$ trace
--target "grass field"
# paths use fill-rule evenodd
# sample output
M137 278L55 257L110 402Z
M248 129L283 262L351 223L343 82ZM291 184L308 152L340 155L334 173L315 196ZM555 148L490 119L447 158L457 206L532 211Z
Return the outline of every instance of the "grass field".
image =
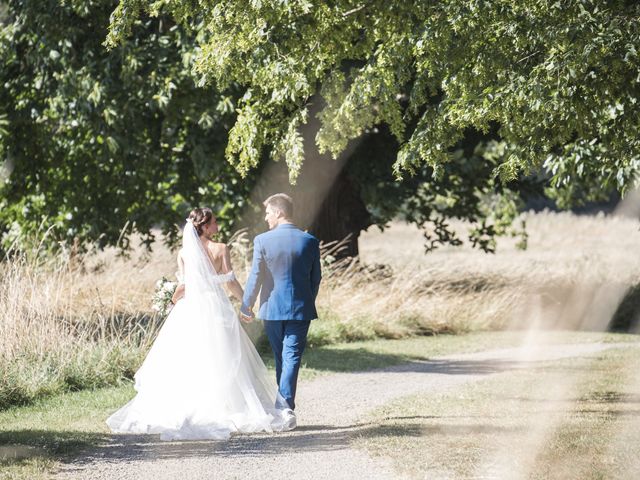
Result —
M423 256L422 236L415 227L405 224L395 224L383 233L373 230L363 235L361 253L362 261L386 263L393 267L396 278L406 278L407 293L420 292L418 304L424 322L428 316L435 325L440 318L452 323L458 322L467 328L504 327L529 328L534 321L552 328L577 328L604 329L626 293L640 282L640 247L640 222L636 219L606 216L579 216L569 213L542 212L523 214L529 235L527 251L515 248L517 239L506 237L498 240L497 254L485 254L467 246L462 248L445 247ZM455 229L462 233L465 225L454 224Z

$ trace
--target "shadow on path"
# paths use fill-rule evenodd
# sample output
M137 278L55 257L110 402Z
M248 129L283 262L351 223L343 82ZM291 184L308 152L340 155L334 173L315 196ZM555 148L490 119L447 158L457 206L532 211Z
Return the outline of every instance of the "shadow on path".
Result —
M529 369L544 368L546 371L556 369L562 372L569 370L591 370L590 365L564 365L557 367L549 364L550 359L514 360L491 359L483 360L466 360L444 359L435 359L433 360L418 360L389 367L379 370L381 372L409 373L407 372L420 373L450 375L488 375L513 370L525 368ZM361 372L354 372L354 374L370 374L375 372L367 371ZM588 359L589 357L572 356L575 359L583 358Z
M213 456L232 459L236 458L279 457L304 452L324 452L348 449L354 436L366 437L396 437L400 435L407 437L417 437L434 434L465 435L472 431L482 431L488 433L502 433L512 429L487 424L471 426L463 424L426 427L419 423L406 423L399 426L390 425L363 424L340 427L321 425L308 425L293 432L271 435L235 436L227 441L200 441L162 442L157 435L151 436L113 435L109 442L69 462L76 468L94 463L151 462L156 460L202 458Z
M235 435L228 440L216 441L192 441L168 442L160 440L158 435L112 435L108 441L89 452L84 452L81 458L71 460L74 465L90 464L94 462L149 461L164 459L203 457L215 456L224 457L238 457L279 456L300 451L327 451L340 450L348 447L352 435L357 432L364 432L373 427L366 425L355 425L343 427L324 425L307 425L292 432L269 434Z

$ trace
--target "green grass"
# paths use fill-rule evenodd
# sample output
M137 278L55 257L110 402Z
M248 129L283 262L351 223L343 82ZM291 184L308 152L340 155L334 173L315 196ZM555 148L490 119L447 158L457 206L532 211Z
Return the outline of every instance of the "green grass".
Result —
M22 406L30 404L40 399L67 392L121 385L131 377L144 357L144 347L124 346L113 341L86 345L78 340L78 344L43 355L23 355L4 365L0 371L0 410L13 406Z
M0 479L30 479L45 478L48 472L56 465L56 461L77 453L83 449L107 440L108 431L104 422L109 413L128 401L134 393L131 385L68 393L40 400L26 407L14 407L0 412Z
M130 383L122 386L72 392L38 400L30 406L8 408L0 412L0 479L31 479L44 478L62 458L80 454L82 450L107 441L110 435L104 421L111 413L129 400L135 393ZM303 358L302 381L335 372L357 371L388 366L412 360L462 352L471 352L516 345L521 341L522 332L486 332L459 336L445 335L394 340L379 340L342 344L308 349ZM565 332L545 333L545 341L565 343L588 342L602 340L603 334ZM607 334L603 337L610 341L637 341L635 336ZM269 353L263 355L268 365L273 364Z
M417 395L394 401L371 414L368 427L354 442L374 455L390 458L396 469L411 478L453 478L460 479L483 478L578 479L640 478L640 464L638 460L640 405L640 350L637 343L629 348L616 348L596 355L542 363L534 368L503 373L447 393ZM608 335L607 339L629 340L629 336Z

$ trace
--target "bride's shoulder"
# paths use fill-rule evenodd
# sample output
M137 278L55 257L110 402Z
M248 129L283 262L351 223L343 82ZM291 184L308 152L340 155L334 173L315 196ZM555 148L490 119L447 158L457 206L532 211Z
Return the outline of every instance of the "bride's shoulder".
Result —
M209 248L215 251L219 252L223 252L228 249L228 248L227 244L218 242L215 242L211 241L209 245Z
M215 258L226 255L227 248L226 244L210 241L206 243L206 248L211 255Z

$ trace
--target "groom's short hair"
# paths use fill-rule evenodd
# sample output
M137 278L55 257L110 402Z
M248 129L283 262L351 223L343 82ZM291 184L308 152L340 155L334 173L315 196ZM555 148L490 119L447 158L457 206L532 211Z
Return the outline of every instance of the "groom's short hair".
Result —
M263 203L264 207L272 206L272 208L280 210L286 218L291 219L293 216L293 202L292 198L288 195L283 193L279 193L271 196L266 199Z

